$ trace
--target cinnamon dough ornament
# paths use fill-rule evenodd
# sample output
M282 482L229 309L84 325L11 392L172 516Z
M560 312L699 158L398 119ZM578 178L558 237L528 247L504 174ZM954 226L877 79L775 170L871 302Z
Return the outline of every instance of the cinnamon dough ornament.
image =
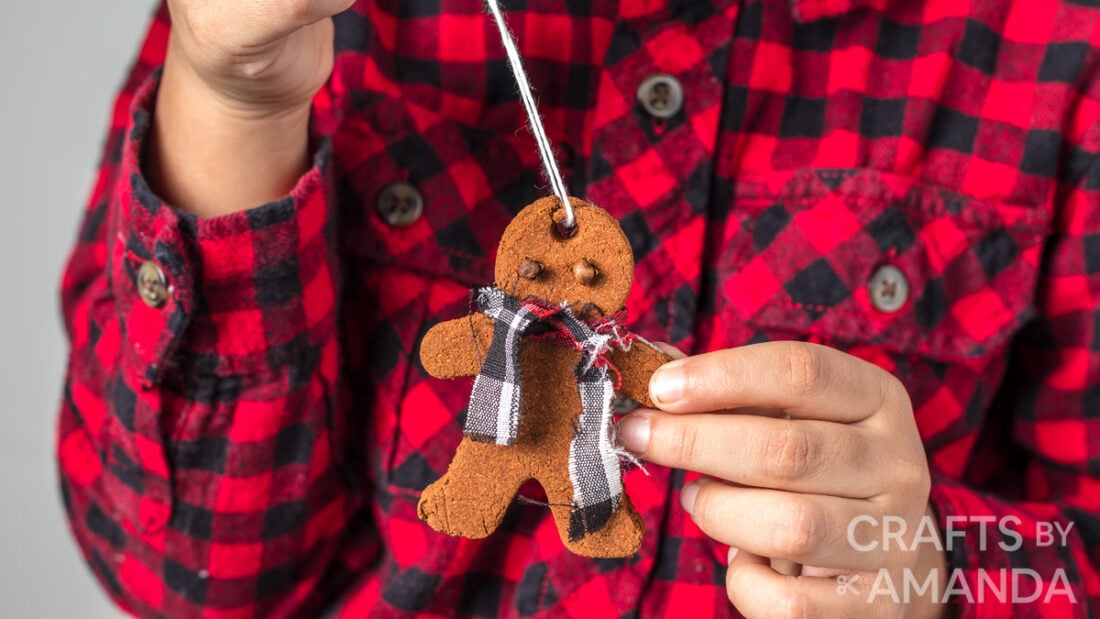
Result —
M494 532L522 483L535 478L543 487L564 544L575 554L605 558L630 556L639 549L645 524L623 491L619 454L613 441L612 396L617 392L652 407L647 388L651 374L670 358L620 325L633 277L632 249L617 222L602 209L571 197L576 219L575 233L568 237L559 231L564 215L557 197L547 197L522 209L503 233L495 267L495 286L477 291L478 313L438 324L427 333L421 345L421 364L434 377L476 376L465 422L465 435L446 474L422 493L418 515L436 530L458 536L482 538Z

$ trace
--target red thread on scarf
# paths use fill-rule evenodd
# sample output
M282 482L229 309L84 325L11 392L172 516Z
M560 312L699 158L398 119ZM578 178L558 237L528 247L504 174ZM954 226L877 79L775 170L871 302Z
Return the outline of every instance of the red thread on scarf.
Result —
M595 351L592 361L593 366L607 369L615 374L615 390L620 390L622 385L622 375L616 366L611 362L606 353L613 344L622 350L627 350L638 337L628 330L623 324L627 318L627 313L624 309L608 316L603 316L596 320L582 319L593 332L610 337L608 345L604 350ZM567 326L555 317L565 310L567 306L554 305L536 297L529 297L521 302L522 306L553 329L545 333L527 335L531 339L544 340L582 352L584 351L584 342L577 340Z

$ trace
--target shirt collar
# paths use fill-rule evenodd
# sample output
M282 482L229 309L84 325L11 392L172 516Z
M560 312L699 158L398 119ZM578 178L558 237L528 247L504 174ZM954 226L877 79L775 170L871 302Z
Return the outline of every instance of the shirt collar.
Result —
M876 0L789 0L794 18L800 22L808 22L826 18L836 17L866 5L873 4Z

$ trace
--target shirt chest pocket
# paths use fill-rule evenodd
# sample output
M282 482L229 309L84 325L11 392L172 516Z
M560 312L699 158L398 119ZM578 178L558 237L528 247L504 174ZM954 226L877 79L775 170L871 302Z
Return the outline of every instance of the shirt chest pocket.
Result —
M400 496L413 496L445 471L461 438L461 422L472 382L468 379L441 380L428 376L418 361L420 339L433 324L471 313L468 289L492 282L496 244L515 211L541 196L535 162L528 160L530 148L511 132L493 132L475 128L422 109L395 97L351 98L347 123L335 140L340 211L340 247L345 268L344 321L355 410L367 412L368 452L375 478Z
M906 178L867 170L813 170L738 178L729 232L730 248L718 260L718 315L728 322L742 324L751 331L760 329L771 338L787 336L818 338L844 347L866 343L889 352L951 362L969 362L995 353L1030 316L1047 220L1045 212L1035 208L980 202Z

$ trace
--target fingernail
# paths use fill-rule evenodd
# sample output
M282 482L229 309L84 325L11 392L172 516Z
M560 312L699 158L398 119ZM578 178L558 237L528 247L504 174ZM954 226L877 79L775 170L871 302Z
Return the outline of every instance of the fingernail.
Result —
M677 401L683 396L685 380L685 376L681 363L671 362L658 369L653 375L650 384L650 395L654 402L660 404L669 404Z
M733 547L731 546L728 553L727 558L727 566L731 564L734 560L739 552L738 548Z
M690 514L692 514L695 500L699 490L699 484L693 482L683 487L681 491L681 503L684 510Z
M650 438L650 419L645 415L636 413L628 415L618 423L618 437L621 444L630 451L639 454L645 454Z

